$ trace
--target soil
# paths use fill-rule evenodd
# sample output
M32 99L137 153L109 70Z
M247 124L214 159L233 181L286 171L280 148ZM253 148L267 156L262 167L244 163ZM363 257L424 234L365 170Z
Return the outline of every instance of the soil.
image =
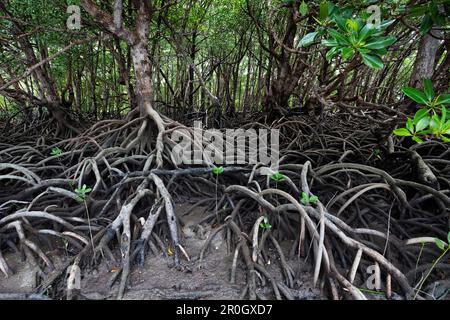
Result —
M230 277L233 253L228 252L224 235L220 232L213 238L201 264L200 253L213 229L209 224L197 224L212 212L206 212L205 207L197 207L192 210L193 205L186 203L177 203L176 209L184 224L182 231L184 247L191 260L183 259L183 267L180 271L174 268L173 259L169 253L148 254L142 267L134 265L132 270L124 297L125 300L175 300L179 299L188 300L239 300L246 282L243 263L238 263L235 284L230 283ZM97 300L107 300L116 298L118 284L120 277L119 266L110 265L104 261L94 268L82 268L81 290L78 299ZM8 278L0 275L0 293L10 293L33 294L37 285L37 278L38 269L28 262L24 262L18 253L7 253L5 258L9 266L16 272ZM293 297L300 300L316 300L325 298L321 290L313 287L311 268L308 262L294 258L286 261L298 276L295 285L295 289L288 289ZM277 262L266 266L267 270L277 282L282 282L282 273ZM54 251L45 251L55 264L56 268L66 262L66 255ZM257 291L258 296L263 299L274 299L270 286L265 286ZM287 258L292 244L289 240L280 244ZM274 252L268 251L273 254L273 259L277 259ZM119 257L118 251L114 253Z

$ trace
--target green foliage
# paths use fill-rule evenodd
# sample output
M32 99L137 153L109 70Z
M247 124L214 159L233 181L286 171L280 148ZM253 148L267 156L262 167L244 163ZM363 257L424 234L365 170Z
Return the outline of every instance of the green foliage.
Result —
M373 155L378 159L381 160L381 157L382 153L380 149L379 148L375 148L373 151Z
M260 229L261 228L265 230L269 230L273 227L272 226L269 222L269 220L267 216L265 216L263 221L260 225Z
M52 156L60 156L62 154L62 150L60 148L56 147L54 148L52 148L51 153Z
M87 187L85 184L80 188L75 189L75 192L79 198L78 200L81 202L84 202L86 199L87 194L91 192L92 190L92 188Z
M406 128L395 129L393 133L398 136L405 137L410 137L418 143L423 142L423 136L433 136L446 142L450 142L450 138L446 136L450 135L450 111L447 110L446 105L450 104L450 94L436 95L432 83L428 78L424 82L424 91L409 87L402 88L403 93L415 102L425 106L416 112L414 119L407 118Z
M437 246L440 250L445 251L448 246L445 242L437 238L436 237L435 242ZM450 238L450 234L449 232L449 236Z
M285 176L282 174L278 172L277 172L275 173L271 176L271 178L272 180L278 183L279 182L283 182L285 180Z
M419 28L421 35L423 35L430 31L434 25L442 27L446 26L449 22L450 8L450 2L447 0L432 0L430 1L426 1L423 3L416 4L411 7L408 12L410 16L415 17L421 17L421 23ZM440 10L439 7L443 8L445 10Z
M307 193L303 192L302 193L301 198L300 200L303 205L307 206L311 206L312 204L316 204L318 201L318 197L315 195L311 195L310 197Z
M224 168L222 167L213 167L212 169L212 173L216 175L219 175L223 173L224 172Z
M301 5L300 6L299 11L302 16L304 16L308 13L309 9L308 11L308 5L304 2L306 1L302 1Z
M381 24L379 28L372 27L366 23L360 18L346 18L340 15L336 15L333 20L338 29L328 28L328 34L332 37L322 41L322 44L330 48L326 56L327 60L331 60L340 53L344 61L349 60L359 55L364 63L371 68L376 69L381 69L384 65L381 57L387 54L387 48L396 42L396 38L392 36L383 36L385 29L394 21L388 21Z

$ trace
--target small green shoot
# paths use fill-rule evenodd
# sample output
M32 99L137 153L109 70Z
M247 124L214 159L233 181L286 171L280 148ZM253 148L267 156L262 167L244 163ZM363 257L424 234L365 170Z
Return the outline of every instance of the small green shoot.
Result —
M427 274L419 283L417 287L419 287L418 288L414 297L414 301L417 297L417 296L421 290L426 281L429 277L436 266L447 254L450 250L450 231L447 236L447 239L448 243L446 243L440 239L436 238L435 241L436 246L442 251L442 253L434 262Z
M310 197L307 193L303 192L302 191L301 199L300 199L302 204L306 206L311 206L312 204L316 204L318 201L318 197L315 195L311 195Z
M87 187L85 184L80 188L75 189L75 192L79 198L78 200L81 202L84 202L86 199L86 195L92 191L92 188Z
M219 175L223 173L224 172L224 168L222 167L213 167L212 169L212 173L216 175Z
M283 182L285 180L285 176L279 172L277 172L273 174L270 178L274 181L278 183L279 182Z
M54 148L52 148L51 153L52 156L60 156L62 154L62 150L60 148L56 147Z
M381 157L382 153L380 149L379 148L375 148L373 151L373 155L379 160L383 159Z
M261 228L264 230L269 230L273 227L272 226L269 222L269 220L267 216L265 216L263 221L260 225L260 229Z

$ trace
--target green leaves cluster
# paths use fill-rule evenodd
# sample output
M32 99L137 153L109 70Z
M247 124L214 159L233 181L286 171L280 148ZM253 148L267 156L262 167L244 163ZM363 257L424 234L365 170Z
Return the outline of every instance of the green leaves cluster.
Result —
M394 131L395 136L410 137L418 143L423 142L423 136L431 135L436 138L441 139L445 142L450 142L450 137L446 137L450 135L450 111L446 109L446 105L450 105L450 94L436 95L432 83L428 78L424 82L424 91L409 87L402 88L403 93L415 102L425 107L416 112L414 119L407 118L406 128L401 128Z
M213 167L212 169L212 173L216 175L219 175L223 173L224 172L224 168L222 167Z
M75 189L75 193L76 193L79 199L77 199L81 202L84 202L86 199L87 194L91 192L92 190L92 188L87 187L85 183L81 188L79 188Z
M443 241L437 238L436 237L435 242L439 249L443 250L441 251L449 250L450 246L450 231L447 236L447 244Z
M423 3L417 4L411 7L409 11L410 16L416 17L420 16L422 19L420 26L420 31L421 35L423 35L430 31L434 25L440 26L442 27L448 25L449 21L450 11L450 2L447 0L443 0L439 1L435 0L427 1ZM442 5L443 10L438 9Z
M354 58L358 54L367 66L374 69L381 69L384 65L381 57L387 54L387 48L396 42L396 38L392 36L383 36L385 29L394 21L389 21L382 23L378 29L366 23L361 19L345 18L341 16L336 16L334 20L338 29L328 29L328 33L332 38L323 40L322 44L330 48L326 55L327 60L332 60L336 55L340 54L344 61Z
M271 177L272 180L278 183L279 182L281 182L285 180L285 176L279 172L275 172L277 173L274 173Z
M316 204L318 201L318 197L315 195L311 195L310 197L307 193L303 192L302 193L301 198L300 200L303 205L307 206L311 206L312 204Z
M333 4L326 1L322 1L319 6L319 17L313 17L317 24L318 25L315 31L307 34L300 40L299 45L302 47L307 47L311 45L315 40L319 36L325 36L327 32L327 29L333 25L333 21L332 18L338 9ZM303 16L303 13L307 14L309 11L309 9L306 11L304 6L302 10L303 2L300 8L300 12ZM306 3L306 8L307 9Z
M387 48L396 42L396 38L392 36L384 36L385 29L394 22L394 20L386 21L377 28L371 25L366 23L367 15L363 13L356 19L351 10L338 7L327 1L322 1L319 6L319 13L318 17L313 17L318 25L315 31L307 34L301 39L299 45L303 47L308 47L320 36L327 36L327 39L322 40L322 45L330 48L326 55L326 59L330 61L340 53L344 61L352 59L356 56L360 56L365 64L371 68L376 69L384 68L382 58L387 52ZM307 6L303 8L303 2L300 8L301 15L308 13Z
M265 230L269 230L273 227L272 226L269 222L269 220L267 216L265 216L263 221L260 225L260 229L261 228Z
M54 148L52 148L51 153L52 156L60 156L62 154L62 150L60 148L56 147Z

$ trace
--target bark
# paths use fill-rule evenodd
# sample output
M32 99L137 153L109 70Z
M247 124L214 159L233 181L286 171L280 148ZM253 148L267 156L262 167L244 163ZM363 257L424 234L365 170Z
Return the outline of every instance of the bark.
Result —
M66 128L78 133L80 132L70 124L68 116L62 107L63 103L58 95L55 83L51 77L47 68L48 66L47 52L45 50L41 50L42 56L42 64L35 53L32 45L28 37L17 20L11 18L11 26L10 30L17 40L21 49L25 56L25 65L31 70L33 70L31 74L35 80L40 90L41 99L40 104L45 106L56 121L58 125L56 135L66 131ZM0 3L0 10L9 17L12 18L4 3ZM20 91L15 94L8 95L15 100L17 96L21 96ZM34 97L30 100L33 104ZM28 94L28 100L30 97Z
M423 79L432 79L435 70L436 62L436 54L440 46L442 41L437 39L428 33L422 37L420 41L415 63L414 67L410 81L409 86L421 89L423 88ZM440 36L440 33L432 31L437 35Z

